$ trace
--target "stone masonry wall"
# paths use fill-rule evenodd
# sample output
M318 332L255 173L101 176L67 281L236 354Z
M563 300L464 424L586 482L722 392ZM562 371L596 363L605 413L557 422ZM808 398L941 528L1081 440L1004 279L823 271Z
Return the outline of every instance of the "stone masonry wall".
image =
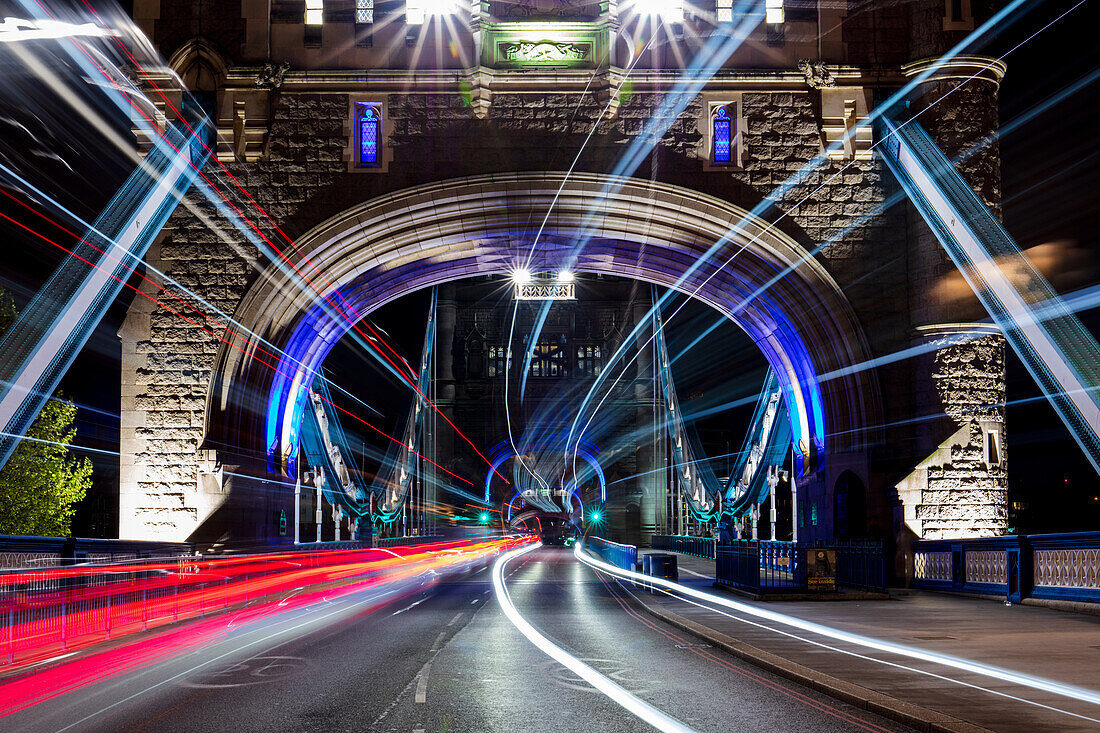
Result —
M924 538L940 538L1001 535L1007 532L1007 474L1004 447L1005 341L1000 335L988 335L966 343L946 346L936 352L932 377L946 412L958 426L967 428L967 442L951 445L949 461L928 468L927 484L915 513L921 521ZM997 440L996 463L987 462L986 440ZM987 438L988 433L996 434L997 438Z
M460 94L393 94L386 98L393 156L385 173L349 173L345 157L349 98L344 94L282 94L275 95L266 156L251 165L229 164L229 169L291 239L328 217L375 196L440 178L498 171L566 169L603 107L595 95L496 94L487 120L478 120ZM180 288L164 283L169 294L149 291L179 315L139 297L124 327L121 535L182 539L220 505L225 493L211 452L201 451L207 393L226 320ZM892 190L880 165L871 160L852 163L829 162L768 203L772 212L791 210L778 225L809 248L828 242L817 255L844 288L861 316L875 352L888 351L902 336L905 304L881 294L905 287L902 235L893 210L850 229L852 222L871 213ZM747 118L745 167L738 171L703 171L696 152L701 136L702 100L692 105L670 126L655 155L634 174L695 188L751 209L819 152L820 136L814 90L801 93L744 93L742 115ZM179 208L148 261L225 314L233 314L238 301L267 259L194 191L188 197L193 209ZM636 94L624 101L615 119L600 122L578 169L606 171L640 131L661 99L656 94ZM205 172L279 249L289 249L285 238L250 206L216 165L209 163Z

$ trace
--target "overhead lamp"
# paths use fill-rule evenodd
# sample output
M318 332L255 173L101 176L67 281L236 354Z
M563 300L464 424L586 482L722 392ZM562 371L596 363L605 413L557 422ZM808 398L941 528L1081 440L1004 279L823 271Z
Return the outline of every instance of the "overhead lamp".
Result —
M632 7L634 13L638 15L644 15L658 17L664 21L672 23L683 23L685 15L683 0L634 0Z
M766 24L777 25L785 23L785 14L783 0L765 0L765 20Z
M557 272L557 278L558 282L566 283L573 282L575 278L575 274L571 271L562 269Z
M406 0L406 22L410 25L422 25L428 17L451 14L457 11L458 7L456 0Z
M518 284L525 284L532 281L532 274L527 268L520 268L513 271L512 276L513 281Z

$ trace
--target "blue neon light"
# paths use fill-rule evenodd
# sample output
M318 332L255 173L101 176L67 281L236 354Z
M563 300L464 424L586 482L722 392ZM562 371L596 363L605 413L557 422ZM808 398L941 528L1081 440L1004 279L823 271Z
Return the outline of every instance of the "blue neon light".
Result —
M731 120L725 107L720 107L713 121L713 161L720 163L727 163L731 161Z
M378 162L379 117L374 108L369 106L364 106L358 118L359 136L359 165L364 166L376 166Z

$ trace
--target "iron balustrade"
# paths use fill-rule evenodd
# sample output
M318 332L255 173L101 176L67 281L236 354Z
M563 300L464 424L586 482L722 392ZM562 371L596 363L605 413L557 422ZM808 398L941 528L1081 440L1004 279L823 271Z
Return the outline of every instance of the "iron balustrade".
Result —
M665 550L710 559L716 559L716 539L709 537L705 537L670 535L653 535L652 542L653 549Z
M918 588L1002 596L1011 601L1019 602L1026 598L1100 603L1100 531L1057 534L1025 535L949 540L922 540L914 542L907 572L911 572L913 585Z
M637 569L638 556L636 546L617 543L598 537L590 537L585 540L586 547L599 557L606 562L619 568L633 571Z
M808 592L806 558L807 552L822 549L836 551L836 586L881 592L885 590L885 563L883 545L879 542L832 542L799 543L776 541L737 540L727 543L718 543L716 547L716 583L758 594L773 592Z
M377 543L377 547L382 548L408 546L412 546L426 543L443 541L446 538L442 535L419 535L417 536L406 536L382 538L378 538Z
M320 549L263 555L161 558L104 564L74 565L0 572L0 666L28 663L123 636L260 602L280 600L302 592L316 592L352 586L384 574L395 560L393 551ZM469 561L464 552L440 554L435 550L466 550L470 543L455 541L434 544L432 558L444 557L447 564ZM408 562L419 563L423 550L407 548Z

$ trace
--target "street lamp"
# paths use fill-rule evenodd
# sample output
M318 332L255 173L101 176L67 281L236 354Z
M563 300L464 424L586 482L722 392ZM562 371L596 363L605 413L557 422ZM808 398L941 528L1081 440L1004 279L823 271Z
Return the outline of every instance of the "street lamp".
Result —
M634 0L632 7L634 14L658 17L666 22L675 23L682 23L685 17L683 0Z

